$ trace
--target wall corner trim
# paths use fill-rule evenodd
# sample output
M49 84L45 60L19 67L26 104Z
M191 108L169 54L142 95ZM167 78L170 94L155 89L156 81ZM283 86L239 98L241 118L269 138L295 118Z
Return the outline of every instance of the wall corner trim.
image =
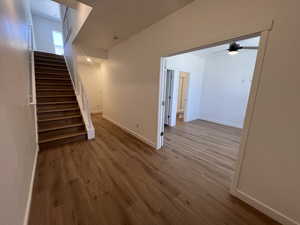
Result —
M126 132L130 134L144 143L151 147L155 149L157 149L157 145L151 141L144 137L134 131L123 126L117 122L116 122L110 118L103 114L103 116L102 117L115 125Z
M28 196L27 201L26 207L24 220L23 225L28 225L30 212L32 198L33 190L34 181L36 172L37 163L39 148L38 144L35 151L35 154L34 161L32 171L30 184Z
M279 222L285 225L300 225L300 223L290 218L278 211L274 209L262 202L258 200L246 193L240 190L236 189L231 189L230 193L235 197L239 199L240 199L256 209L260 211L266 215Z

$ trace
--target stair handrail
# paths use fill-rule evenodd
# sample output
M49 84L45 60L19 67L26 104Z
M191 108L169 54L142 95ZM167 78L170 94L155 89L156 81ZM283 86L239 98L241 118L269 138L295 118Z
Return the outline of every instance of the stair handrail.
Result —
M72 51L72 55L68 58L64 53L64 56L71 80L76 96L80 109L85 125L88 135L88 139L93 139L95 136L95 130L92 122L91 115L91 111L89 107L89 104L86 92L84 88L84 86L77 69L77 61L76 54L73 50L73 43L68 43L71 45ZM70 26L67 15L70 11L68 6L65 11L65 13L63 21L63 31L68 33L64 33L64 45L68 42L72 31L69 26Z
M75 67L71 66L72 62L65 57L66 64L69 72L71 81L75 92L76 96L80 109L88 134L88 139L93 139L95 136L95 130L92 122L91 115L91 111L89 107L89 103L85 89L82 81L77 71L77 69L70 69Z
M82 81L78 72L76 70L77 74L77 84L78 82L77 95L79 99L80 99L79 104L81 104L83 113L82 114L85 121L87 121L88 127L88 131L92 132L89 135L88 133L89 139L94 138L95 135L94 128L91 117L91 111L89 105L89 101Z
M37 153L39 151L39 147L38 142L39 144L38 128L37 109L36 87L35 70L35 64L34 53L35 49L34 40L33 27L32 25L28 25L28 50L29 58L28 56L29 62L29 105L31 105L33 109L34 115L35 129L36 149Z
M33 31L33 27L32 25L28 25L28 44L29 62L29 79L30 77L29 84L29 104L32 105L36 105L37 100L36 99L36 92L35 73L35 69L34 50L34 46Z

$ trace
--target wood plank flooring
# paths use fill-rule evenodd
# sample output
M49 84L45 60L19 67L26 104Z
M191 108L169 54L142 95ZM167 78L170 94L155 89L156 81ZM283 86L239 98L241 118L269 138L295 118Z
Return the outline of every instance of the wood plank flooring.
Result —
M165 147L160 151L154 150L102 118L100 114L93 117L96 131L96 139L92 141L73 143L40 153L38 163L33 195L29 225L278 225L278 224L249 206L229 195L229 185L232 176L237 155L240 136L240 130L198 120L191 123L181 123L174 128L166 129Z

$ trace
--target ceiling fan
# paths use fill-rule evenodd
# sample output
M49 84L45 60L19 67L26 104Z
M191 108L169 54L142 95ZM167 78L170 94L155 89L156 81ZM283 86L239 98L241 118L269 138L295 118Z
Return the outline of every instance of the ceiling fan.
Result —
M236 42L232 42L231 44L230 42L229 48L226 50L228 50L228 54L233 55L238 54L239 52L239 50L244 49L253 50L257 50L258 48L258 46L242 46Z

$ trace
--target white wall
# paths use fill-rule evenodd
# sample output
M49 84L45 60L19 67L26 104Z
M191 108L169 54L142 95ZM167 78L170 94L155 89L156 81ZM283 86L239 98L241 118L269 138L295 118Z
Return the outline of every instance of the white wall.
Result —
M256 60L257 50L242 50L238 55L228 55L226 51L210 54L204 57L205 61L205 68L203 74L204 75L201 90L200 114L199 118L205 120L235 127L242 128L244 121L248 100Z
M12 0L8 1L0 1L0 66L1 70L0 81L0 175L0 225L23 225L28 198L29 197L31 178L37 146L36 144L34 114L34 107L29 104L29 63L27 45L29 17L28 18L29 8L28 2L17 0Z
M208 1L196 0L194 2L114 47L109 53L109 58L102 70L104 73L104 114L119 124L134 131L155 146L159 141L158 131L159 123L157 122L160 114L159 107L160 57L222 41L253 33L270 28L273 20L273 28L270 34L257 95L254 112L245 147L245 156L243 160L237 190L249 199L253 200L265 210L269 215L272 213L285 224L293 224L300 223L300 179L296 179L300 168L299 134L300 124L299 116L300 112L299 98L300 70L298 53L300 49L299 36L299 14L300 2L296 0L255 0L251 1L241 0L212 0ZM140 123L142 129L135 129L135 123ZM284 219L280 214L287 216Z
M98 113L102 112L102 84L101 69L99 64L95 63L79 63L78 66L78 71L80 75L82 81L88 98L89 106L91 113Z
M200 114L200 100L202 83L204 66L204 59L189 53L185 53L187 54L182 54L166 58L167 69L171 69L177 72L189 72L189 84L187 96L187 103L185 115L185 121L191 121L199 118ZM176 78L175 81L179 83L179 73L175 73ZM175 88L174 86L174 91L178 92L178 85L177 83ZM177 97L174 102L177 106Z
M70 8L67 12L66 19L70 25L70 28L71 34L67 34L67 31L63 32L63 34L69 36L68 40L64 40L67 38L65 37L63 38L64 42L64 55L68 65L69 65L69 70L71 70L71 75L73 79L75 86L76 89L78 85L77 83L78 81L77 75L78 71L77 70L78 57L83 55L84 57L84 53L80 51L79 46L75 47L74 42L74 41L80 30L87 18L92 9L91 7L84 4L78 2L76 5L77 5L76 9Z
M239 54L232 56L227 54L227 50L201 54L201 50L196 52L182 54L166 58L167 64L167 69L171 69L176 71L174 81L175 85L174 90L173 105L175 108L171 117L172 121L171 125L174 126L176 123L176 109L178 93L179 71L190 72L190 85L187 98L187 110L186 121L191 121L196 119L200 119L235 127L242 128L245 116L252 79L255 66L257 50L242 50Z
M51 20L47 18L37 15L33 15L33 23L36 48L36 50L55 54L55 46L54 46L52 33L53 31L57 31L62 32L62 27L61 22L55 20Z

